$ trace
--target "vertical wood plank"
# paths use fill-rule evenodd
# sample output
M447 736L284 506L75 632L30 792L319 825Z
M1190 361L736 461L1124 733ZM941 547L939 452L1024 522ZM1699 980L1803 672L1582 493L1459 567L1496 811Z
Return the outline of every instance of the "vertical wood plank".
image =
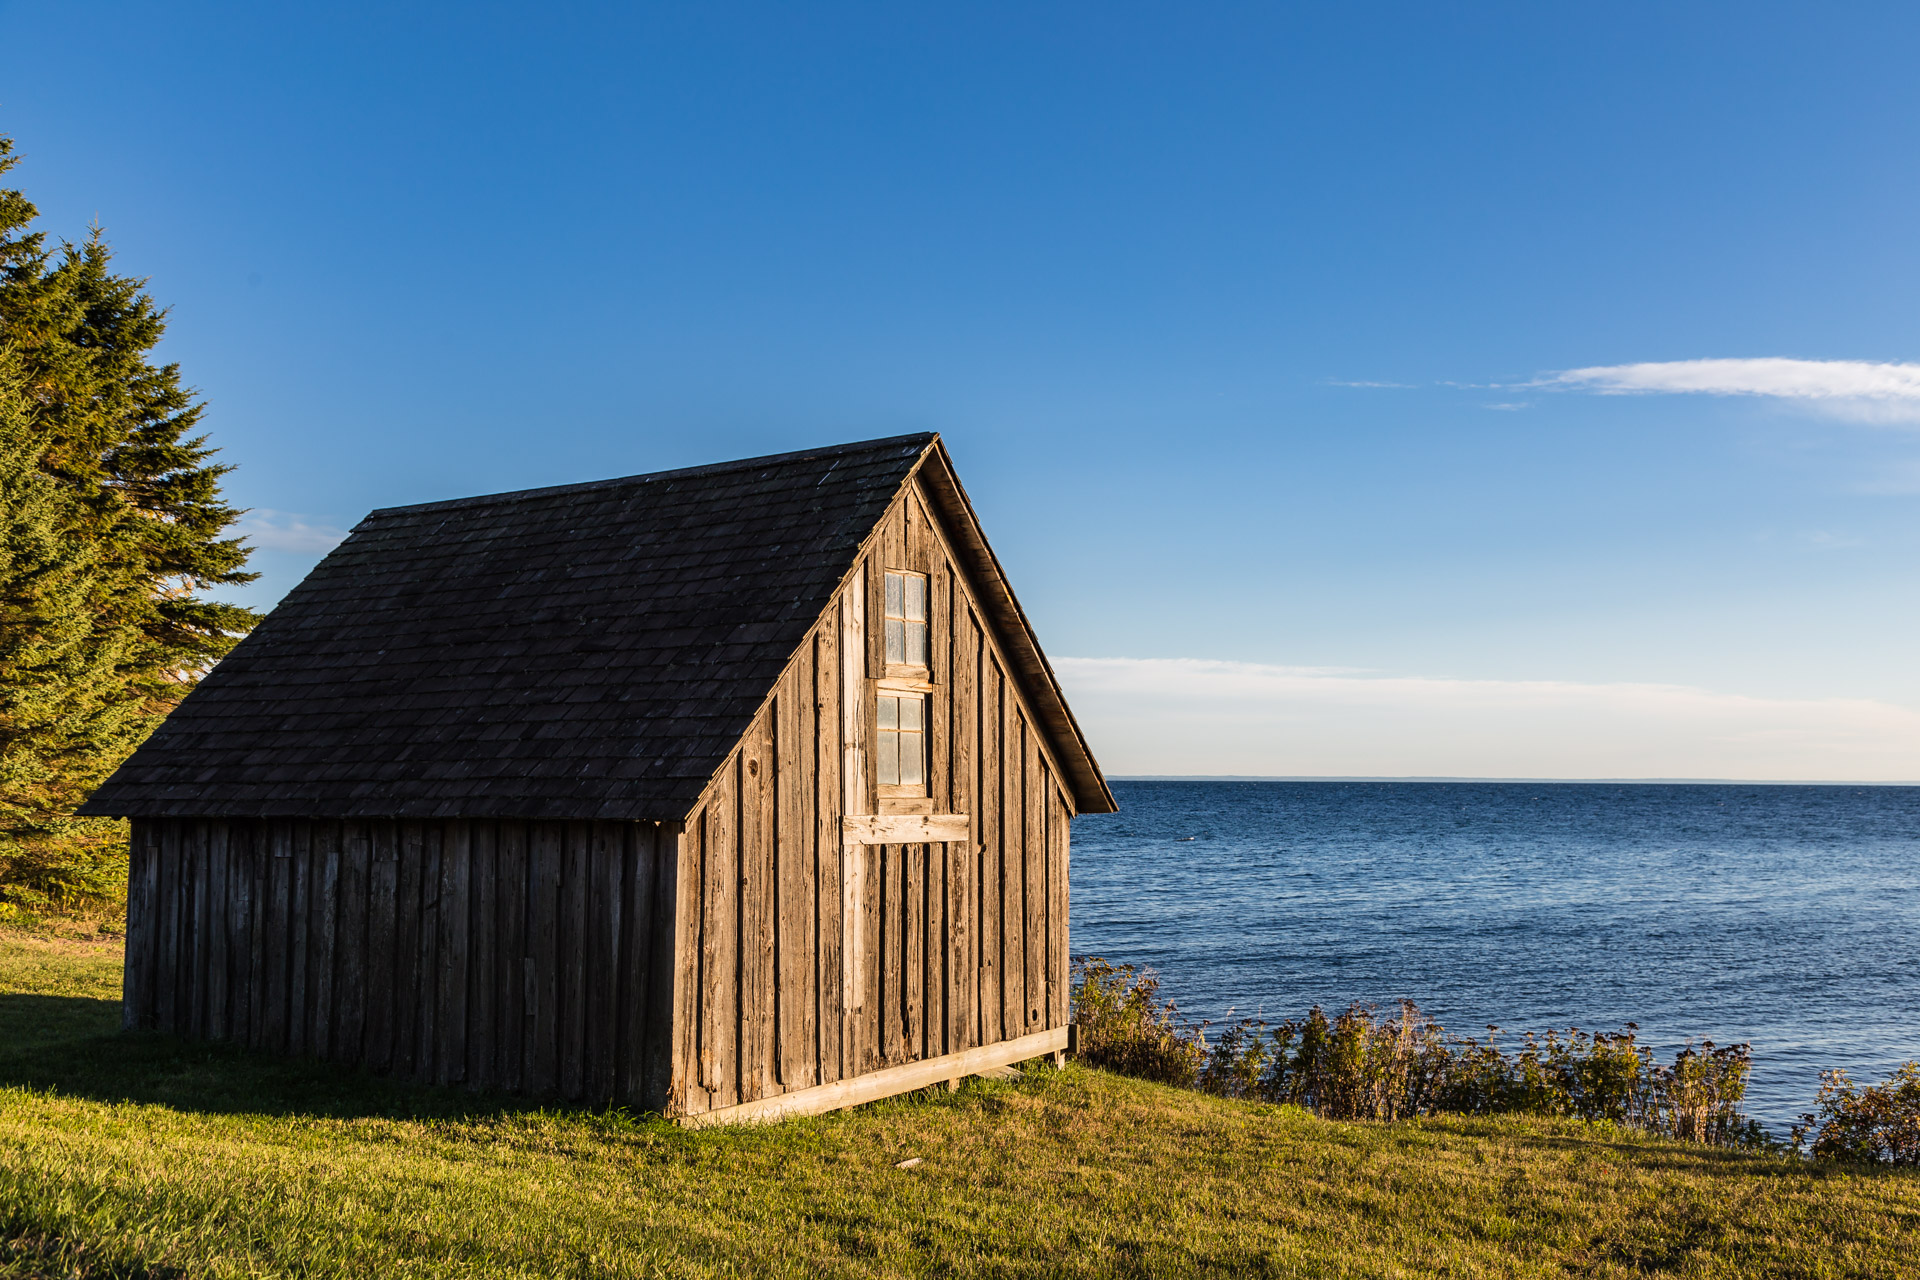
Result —
M413 1028L414 1055L410 1077L421 1082L432 1082L437 1075L438 982L443 840L444 822L419 823L419 884L420 908L415 936L416 958L414 968L416 989Z
M220 935L227 989L223 1003L227 1038L242 1044L248 1043L251 1032L250 1013L252 994L252 907L255 895L248 834L253 824L243 821L227 821L222 824L226 838L226 890L220 919L209 922ZM183 848L191 838L188 833L192 823L176 821L170 824L178 830Z
M179 880L177 820L167 819L156 822L160 845L156 883L156 932L154 978L155 1023L158 1030L171 1033L176 1030L177 998L179 979L177 963Z
M494 1086L514 1092L524 1088L529 1035L534 1013L526 997L532 984L528 974L527 929L532 872L530 843L526 823L515 821L499 822L496 837L497 926L499 933L495 990L498 1001L495 1040Z
M498 880L499 871L496 862L497 828L493 822L482 820L468 823L469 899L467 1026L465 1081L470 1089L483 1090L495 1087L501 967L497 951L500 934Z
M625 824L598 821L589 827L589 884L585 909L590 926L584 993L585 1001L582 1095L598 1106L613 1102L623 989L622 936L626 889Z
M563 866L566 844L564 823L544 821L529 824L529 852L530 864L526 971L528 975L528 1036L524 1088L535 1095L552 1095L559 1086L560 1005L559 972L562 956L559 934Z
M1047 787L1048 807L1048 948L1049 1028L1067 1026L1070 1020L1069 959L1069 863L1070 811L1056 784Z
M229 979L234 1039L258 1049L267 1039L267 1001L273 989L269 967L274 952L267 945L267 930L273 914L273 827L266 821L230 821L227 825L227 906L230 913L236 890L244 895L237 929L227 934L227 955L231 963Z
M864 677L877 678L885 674L884 639L884 573L888 567L900 567L898 546L901 540L899 528L900 508L897 502L881 523L882 534L873 544L864 566L866 626L863 633L865 640ZM873 785L872 764L869 760L868 786Z
M980 1044L990 1044L1002 1041L1002 926L1004 907L1001 848L1002 788L1001 710L1002 685L999 670L982 644L980 658L980 722L978 828L979 833L977 939L979 954L979 1008Z
M309 948L311 935L311 821L301 820L292 824L291 833L289 932L282 943L289 947L286 1048L289 1053L304 1054L307 1050Z
M413 1078L421 985L420 958L424 898L421 880L423 867L420 824L409 820L397 824L396 847L397 868L393 942L393 1004L390 1070L400 1078Z
M655 1016L654 965L655 896L659 866L659 828L654 824L631 824L625 842L626 864L624 926L621 960L623 983L620 1005L621 1022L616 1068L616 1096L624 1106L655 1110L662 1104L651 1095L648 1073L647 1038Z
M740 982L739 961L739 788L740 756L736 753L722 768L707 807L702 943L703 1009L700 1061L703 1085L709 1092L709 1109L736 1104L738 1098L738 1031Z
M682 1113L705 1109L708 1095L700 1083L701 988L703 956L703 904L707 815L698 809L685 827L663 830L658 840L654 927L654 961L650 993L647 1056L648 1093L666 1113Z
M927 884L926 939L923 960L926 992L922 1056L931 1058L950 1053L948 1009L950 939L949 904L949 868L952 844L941 843L926 846Z
M867 935L870 941L866 961L868 971L873 975L866 1007L874 1011L866 1023L873 1031L873 1056L868 1060L867 1069L901 1060L902 1040L901 964L903 949L903 846L891 845L868 849L876 875L869 886Z
M589 953L588 939L591 928L587 910L587 895L590 882L590 824L571 821L564 826L561 910L558 929L559 945L560 1039L558 1051L559 1089L562 1096L574 1100L583 1097L586 1024L585 989Z
M458 819L440 822L440 885L438 914L438 988L435 1001L435 1063L434 1080L442 1085L463 1082L466 1073L468 1024L470 891L471 879L471 823Z
M900 994L901 1061L914 1060L924 1053L926 1000L927 904L928 886L926 873L928 845L915 843L901 848L902 872Z
M843 895L842 876L844 858L840 824L842 797L841 788L840 629L832 624L815 628L814 690L817 731L815 737L815 926L816 1038L815 1065L820 1083L836 1082L843 1077L842 1042L844 1027Z
M420 907L414 939L416 952L414 971L416 988L412 1038L414 1055L410 1077L422 1082L431 1082L437 1077L438 1025L438 980L444 821L417 823L419 867L418 876Z
M869 639L865 608L867 583L875 557L870 553L862 570L851 577L841 597L840 666L841 814L863 815L871 812L868 786L867 707L871 700L866 677ZM852 1076L865 1070L868 1051L862 1029L867 1017L867 890L865 874L870 850L846 843L839 830L833 834L841 854L842 990L844 1076Z
M1025 929L1024 770L1023 744L1014 686L1002 670L1000 743L1001 755L1001 862L1003 911L1000 926L1002 949L1000 971L1002 991L1001 1036L1011 1039L1024 1034L1026 1019L1025 996Z
M782 704L787 714L778 734L781 764L778 861L782 886L780 954L781 976L781 1082L788 1089L819 1084L819 1053L816 1015L819 885L816 764L819 728L815 692L815 651L810 643L801 648Z
M391 821L375 820L369 824L371 855L367 932L367 967L364 1061L375 1073L386 1073L392 1068L394 1057L396 950L395 923L400 880L398 830Z
M1023 760L1023 882L1024 1018L1023 1035L1044 1029L1047 1011L1048 937L1046 805L1051 788L1047 782L1038 745L1030 725L1023 721L1020 726Z
M311 838L315 881L309 981L310 1000L306 1036L309 1053L322 1058L333 1057L332 1034L335 1022L337 947L341 859L341 827L337 821L316 822Z
M207 912L200 926L207 935L207 1023L205 1031L209 1038L222 1040L229 1038L231 1019L230 988L231 969L227 932L228 916L226 899L229 879L228 822L215 820L197 825L204 831L204 863Z
M977 883L979 858L979 804L977 799L978 725L978 640L971 614L956 583L953 608L952 715L950 770L954 812L975 815L972 840L950 848L949 919L952 974L949 989L950 1044L955 1052L978 1045L976 1005L979 979L977 949Z
M371 953L368 924L370 911L372 866L371 838L365 823L345 822L341 831L342 850L339 907L336 1015L332 1037L332 1059L351 1066L368 1061L366 1045Z
M270 940L274 908L273 827L266 820L232 824L229 837L244 831L244 877L248 885L248 928L245 949L247 973L246 1030L245 1044L258 1048L266 1046L271 1040L270 1001L279 988L272 971L276 950ZM230 954L239 946L239 939L230 939ZM231 843L229 851L240 852ZM236 1004L235 1020L240 1018Z
M186 988L182 995L187 1007L189 1034L204 1037L212 1017L208 1004L214 932L206 927L212 925L216 907L212 894L211 854L212 829L225 824L198 818L189 823L183 838L184 868L188 879L183 893L183 930L182 946L186 967ZM251 947L255 940L250 934L246 946ZM234 948L228 940L229 958ZM231 985L231 969L227 974Z
M130 823L126 955L123 974L122 1030L140 1030L153 1026L152 1001L154 989L154 942L157 932L158 839L154 819L135 819Z
M776 755L774 706L769 706L756 717L743 746L741 809L742 904L741 1101L752 1101L778 1092L774 1069L773 1023L775 970L776 886L775 866L777 781L774 776Z
M783 676L774 704L775 820L772 826L775 903L773 1042L777 1084L790 1091L806 1077L808 1028L806 1014L812 1004L806 950L813 895L807 864L807 851L812 836L810 807L806 804L810 779L802 763L803 748L810 744L804 728L811 703L811 646L806 646Z
M265 957L262 1023L256 1030L256 1044L273 1052L284 1052L288 1046L287 1036L291 950L290 944L294 862L291 821L277 818L269 826L265 864L267 876L267 906L264 946L255 953Z
M208 973L211 945L209 889L211 878L208 867L208 823L203 820L193 822L185 861L190 889L186 896L184 948L188 957L187 983L188 1035L205 1038L208 1028Z

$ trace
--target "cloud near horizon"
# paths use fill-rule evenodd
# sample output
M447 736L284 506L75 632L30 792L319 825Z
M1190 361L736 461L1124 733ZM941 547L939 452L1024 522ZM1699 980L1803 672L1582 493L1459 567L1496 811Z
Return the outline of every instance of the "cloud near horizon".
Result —
M1865 422L1920 422L1920 364L1769 357L1682 360L1577 368L1544 375L1523 386L1611 395L1662 394L1695 394L1763 397L1795 402L1823 412Z
M1764 698L1665 684L1447 679L1191 659L1062 658L1054 665L1103 767L1113 774L1591 778L1732 778L1757 780L1908 781L1920 779L1920 710L1873 700Z
M310 554L327 552L346 538L347 531L322 523L317 523L307 516L264 508L253 508L243 515L234 531L256 547L268 550Z

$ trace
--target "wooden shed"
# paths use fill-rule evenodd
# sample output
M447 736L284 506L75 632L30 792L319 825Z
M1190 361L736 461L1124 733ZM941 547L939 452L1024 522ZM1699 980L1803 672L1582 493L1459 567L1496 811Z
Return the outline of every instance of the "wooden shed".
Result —
M917 435L650 475L374 511L213 671L83 810L132 818L125 1024L315 1056L416 1080L633 1106L699 1121L754 1118L840 1107L1062 1050L1067 1036L1069 821L1078 812L1111 812L1114 801L936 435Z

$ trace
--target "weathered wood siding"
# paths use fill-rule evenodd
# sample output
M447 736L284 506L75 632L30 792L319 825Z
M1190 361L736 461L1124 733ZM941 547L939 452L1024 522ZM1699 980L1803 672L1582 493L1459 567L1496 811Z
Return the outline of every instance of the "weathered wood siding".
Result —
M663 1108L670 1074L676 831L643 823L140 819L133 828L124 1006L126 1025L319 1057L413 1080Z
M885 518L857 568L790 664L749 730L688 819L682 841L678 968L686 976L678 1012L673 1104L690 1115L729 1107L1067 1025L1068 792L968 585L918 490L910 487ZM929 797L933 813L970 815L968 841L867 846L844 839L842 817L877 813L871 733L876 679L885 671L879 608L887 568L927 573L930 587Z

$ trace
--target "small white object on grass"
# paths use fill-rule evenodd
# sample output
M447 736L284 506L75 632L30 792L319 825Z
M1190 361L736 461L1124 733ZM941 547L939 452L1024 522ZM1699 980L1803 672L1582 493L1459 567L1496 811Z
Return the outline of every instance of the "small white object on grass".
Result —
M914 1157L894 1163L894 1167L898 1169L906 1169L915 1167L921 1165L924 1161L922 1157Z

